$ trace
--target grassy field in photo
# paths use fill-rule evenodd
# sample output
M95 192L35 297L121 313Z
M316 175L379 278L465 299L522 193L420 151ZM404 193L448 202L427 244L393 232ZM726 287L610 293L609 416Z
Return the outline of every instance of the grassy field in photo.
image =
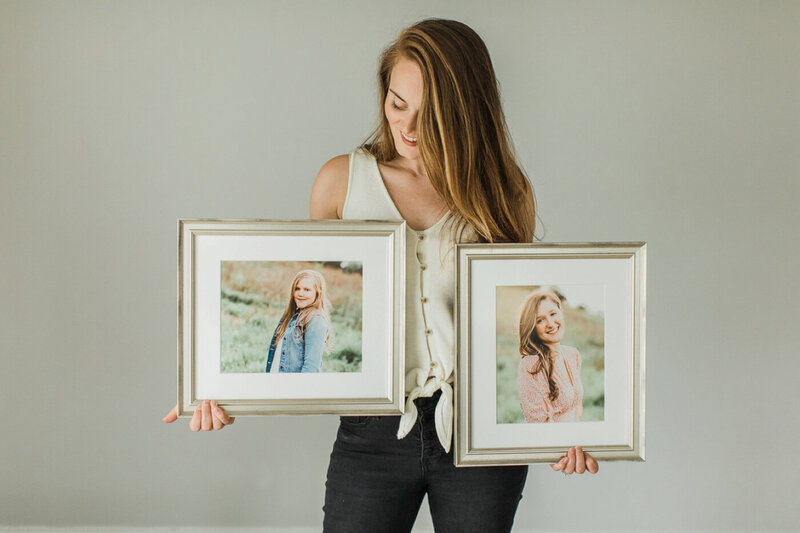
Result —
M497 423L525 423L517 390L517 371L520 359L518 332L519 311L524 300L536 287L497 287ZM588 311L581 306L563 302L565 332L562 344L575 347L580 351L582 364L581 378L584 389L584 410L581 421L595 421L604 419L604 320L601 313Z
M361 372L362 357L362 277L360 264L347 264L280 261L222 261L221 274L220 372L225 373L264 373L270 341L289 300L292 280L299 270L311 269L322 273L327 285L327 296L331 304L329 311L332 324L330 350L323 354L322 372ZM276 354L273 364L277 364L280 355Z

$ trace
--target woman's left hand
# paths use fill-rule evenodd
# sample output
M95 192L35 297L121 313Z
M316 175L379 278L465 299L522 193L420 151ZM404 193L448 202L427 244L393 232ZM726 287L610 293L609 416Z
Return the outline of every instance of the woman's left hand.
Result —
M581 474L587 471L593 474L597 473L599 469L597 461L589 454L583 451L581 446L569 448L568 453L558 462L549 466L555 471L562 471L565 475L574 473Z

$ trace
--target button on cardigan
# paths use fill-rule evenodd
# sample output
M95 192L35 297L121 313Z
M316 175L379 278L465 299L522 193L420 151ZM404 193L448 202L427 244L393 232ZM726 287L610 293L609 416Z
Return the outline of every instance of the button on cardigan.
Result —
M455 343L454 304L455 286L454 277L455 253L452 238L445 222L447 214L435 224L420 232L407 227L406 244L406 319L405 390L407 398L405 412L400 418L397 438L403 438L410 431L417 419L417 411L413 400L419 397L430 397L438 390L442 391L435 413L435 424L439 440L445 450L449 451L452 438L453 414L453 375ZM350 154L348 187L342 214L343 219L401 220L402 216L399 212L386 189L375 158L361 148Z

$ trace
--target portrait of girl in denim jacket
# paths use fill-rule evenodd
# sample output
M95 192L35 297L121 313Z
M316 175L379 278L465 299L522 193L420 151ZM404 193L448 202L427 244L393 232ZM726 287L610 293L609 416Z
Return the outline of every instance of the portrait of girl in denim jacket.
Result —
M271 340L266 363L266 372L294 373L301 372L321 372L323 352L330 346L331 321L327 310L330 306L326 297L326 283L322 274L314 270L302 270L296 274L291 285L289 301Z

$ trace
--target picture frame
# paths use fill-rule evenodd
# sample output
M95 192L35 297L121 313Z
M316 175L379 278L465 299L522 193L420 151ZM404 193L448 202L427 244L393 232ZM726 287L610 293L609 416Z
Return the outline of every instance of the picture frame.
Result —
M204 399L215 400L229 415L310 414L367 415L401 414L404 408L405 276L405 222L325 220L238 220L178 219L178 415L191 416Z
M508 465L558 461L570 447L579 445L598 460L645 460L645 330L646 244L642 242L596 243L464 244L457 245L457 343L454 445L455 466Z

